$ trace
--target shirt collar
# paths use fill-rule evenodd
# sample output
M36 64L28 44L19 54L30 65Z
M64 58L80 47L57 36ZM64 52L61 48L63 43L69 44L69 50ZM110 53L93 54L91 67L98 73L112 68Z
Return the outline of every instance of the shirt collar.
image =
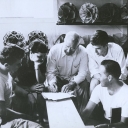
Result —
M111 49L111 47L108 42L108 49L107 53L105 57L112 56Z

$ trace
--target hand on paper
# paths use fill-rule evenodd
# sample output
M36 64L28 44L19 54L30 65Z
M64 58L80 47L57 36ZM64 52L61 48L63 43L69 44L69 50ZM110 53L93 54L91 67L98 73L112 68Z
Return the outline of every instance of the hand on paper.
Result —
M42 84L35 84L37 85L33 85L30 87L30 91L33 92L39 93L43 92L44 88L44 85Z
M65 92L66 93L72 91L73 91L76 86L76 83L74 82L69 82L69 83L63 86L61 90L61 92Z

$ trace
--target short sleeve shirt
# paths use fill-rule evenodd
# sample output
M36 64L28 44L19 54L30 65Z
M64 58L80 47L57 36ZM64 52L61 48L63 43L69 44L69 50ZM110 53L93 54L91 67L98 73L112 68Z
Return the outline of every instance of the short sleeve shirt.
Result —
M103 108L105 112L105 118L110 120L111 110L111 108L116 108L121 107L122 109L122 111L121 116L124 117L128 117L128 85L124 84L123 85L118 92L113 95L110 95L108 92L107 87L102 87L101 84L99 85L93 90L90 100L91 101L97 104L101 101L101 102L103 106Z

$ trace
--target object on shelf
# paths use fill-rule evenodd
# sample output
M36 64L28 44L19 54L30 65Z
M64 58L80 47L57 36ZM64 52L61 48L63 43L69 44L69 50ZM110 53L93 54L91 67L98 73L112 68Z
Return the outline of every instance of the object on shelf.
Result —
M76 20L78 16L78 11L75 5L71 3L67 2L68 3L65 3L59 7L58 14L58 16L59 22L64 24L69 23L74 23Z
M59 23L59 22L55 24L60 25L128 25L128 23L120 22L105 23L101 22L97 21L99 22L89 23L84 23L80 22L68 23L63 24L65 23Z
M99 7L99 20L100 20L105 23L107 23L120 22L121 20L121 13L120 8L115 5L116 4L111 3L107 3L102 6L101 7L100 9Z
M6 33L4 37L3 36L4 44L5 45L10 45L10 43L13 44L15 44L19 46L20 47L24 47L25 44L24 37L20 32L12 31L7 33Z
M82 5L79 10L79 15L82 21L82 23L94 23L98 18L98 10L97 6L91 3L86 3Z
M127 2L125 5L124 3L121 7L121 18L124 23L128 23L128 11Z
M41 31L35 31L37 30L33 31L28 34L28 39L29 37L28 42L28 46L30 43L31 42L36 39L40 39L41 40L47 45L48 45L48 41L47 37L45 33Z

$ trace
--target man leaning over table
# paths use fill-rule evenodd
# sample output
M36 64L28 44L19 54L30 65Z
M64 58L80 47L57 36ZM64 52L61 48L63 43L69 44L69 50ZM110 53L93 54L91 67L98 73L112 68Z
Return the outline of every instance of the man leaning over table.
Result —
M83 109L86 105L88 101L88 90L89 86L87 80L86 81L86 77L88 70L88 63L87 65L88 59L85 48L84 47L80 45L80 40L81 38L78 33L74 32L75 31L71 31L66 34L66 36L64 42L56 45L51 48L49 54L48 53L47 66L47 72L48 90L51 92L63 92L67 93L71 91L73 91L76 96L76 102L79 113L81 114L81 113Z

